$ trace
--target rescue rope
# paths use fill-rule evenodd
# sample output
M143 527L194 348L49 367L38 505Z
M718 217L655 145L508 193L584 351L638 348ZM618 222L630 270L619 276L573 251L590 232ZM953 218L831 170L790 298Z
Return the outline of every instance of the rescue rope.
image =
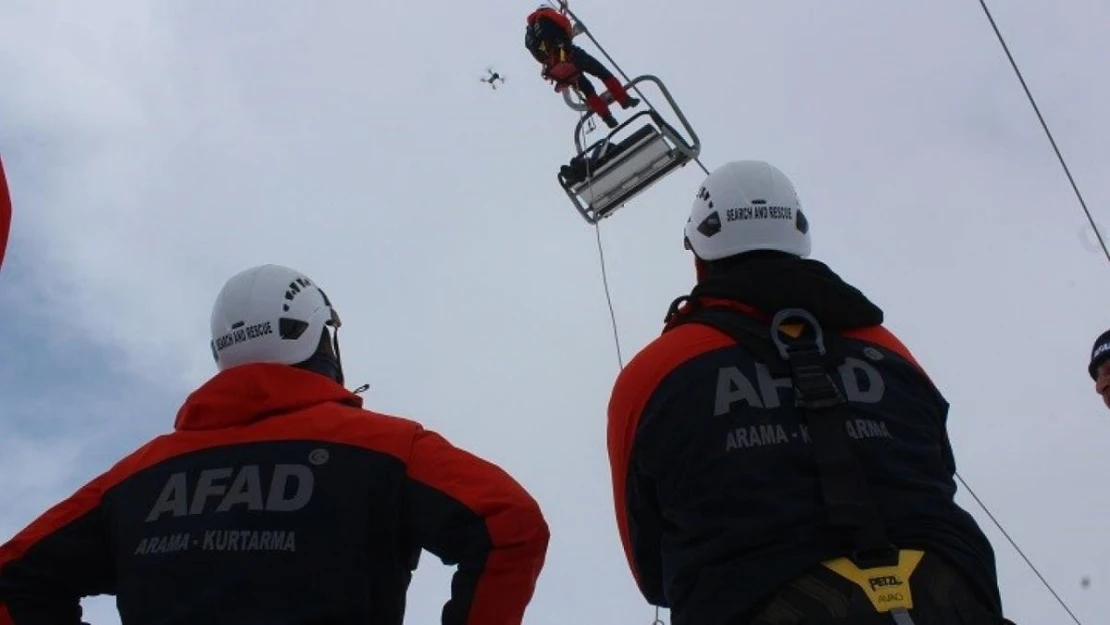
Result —
M985 1L980 0L980 5L1015 73L1024 91L1026 96L1038 118L1054 152L1091 226L1108 261L1110 261L1110 253L1100 231L1095 222L1064 158L1021 72Z
M611 297L611 293L608 281L603 247L600 232L600 220L595 220L594 225L598 248L600 267L604 290L610 314L611 323L618 362L619 370L623 371L624 365L620 344L618 326ZM591 159L586 157L585 161L586 165L587 187L589 191L589 204L593 206L595 198L592 183L593 178ZM651 625L665 625L660 616L660 606L653 606L655 611L654 619ZM585 144L585 131L583 130L582 143Z
M992 521L1018 553L1069 615L1077 625L1083 625L1069 607L1052 587L1044 577L1005 530L994 516L978 496L971 488L960 474L956 471L955 476L983 510L986 512Z
M1109 262L1110 253L1100 233L1043 117L986 5L984 0L979 0L1023 87L1060 162ZM953 472L956 478L988 516L993 523L1077 625L1083 625L1070 608L1027 556L986 505L958 472ZM599 220L595 220L594 225L597 242L603 286L609 310L619 367L623 371L624 363L620 345L618 328L607 275L603 245L601 240ZM582 31L605 57L626 83L631 83L631 79L593 36L563 0L560 4L564 12L569 14L576 24L582 25ZM595 198L592 183L593 178L591 159L585 157L587 185L592 206ZM646 106L652 110L656 109L638 87L632 84L632 89L640 96ZM655 615L651 625L665 625L660 616L660 606L654 606ZM698 157L695 161L707 176L710 172ZM585 129L580 140L585 144Z
M624 365L614 308L611 297L609 284L607 278L606 266L600 232L599 223L594 224L597 241L602 279L610 316L619 367L623 371ZM590 202L593 203L592 185L591 188L591 198ZM589 166L587 163L587 176L589 176Z

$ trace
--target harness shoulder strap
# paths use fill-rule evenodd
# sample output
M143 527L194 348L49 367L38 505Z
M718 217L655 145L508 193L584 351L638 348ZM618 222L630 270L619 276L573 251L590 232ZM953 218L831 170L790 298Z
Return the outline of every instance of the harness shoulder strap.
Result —
M728 308L712 306L700 306L675 324L698 323L712 327L728 335L737 343L752 352L756 358L768 366L772 372L782 375L789 374L789 368L779 356L766 325L755 319Z
M853 450L846 423L852 418L847 401L830 377L844 359L840 335L825 335L817 319L808 311L801 309L783 309L776 314L770 325L728 308L701 305L670 327L688 323L699 323L713 327L727 334L769 367L773 375L791 375L796 396L795 404L803 412L821 482L823 495L830 523L848 533L852 546L851 560L861 569L898 564L898 550L889 541L881 513L870 492L864 470Z

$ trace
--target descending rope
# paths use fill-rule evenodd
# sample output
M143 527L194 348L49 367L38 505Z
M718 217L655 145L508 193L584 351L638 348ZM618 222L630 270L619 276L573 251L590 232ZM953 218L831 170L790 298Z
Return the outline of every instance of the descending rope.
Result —
M606 298L609 310L619 367L623 370L624 366L614 308L612 301L607 275L603 248L600 233L600 228L598 223L594 224L597 241L602 279ZM591 188L591 205L592 203L592 186ZM589 172L589 167L587 164L587 172Z
M600 265L605 294L609 309L618 362L621 371L625 367L621 351L618 329L607 276L604 252L600 235L600 224L595 221L594 226L597 239ZM591 181L589 186L590 192L590 204L593 204L592 174L590 170L590 160L587 158L587 179ZM660 616L660 606L654 606L655 614L652 625L665 625Z
M985 1L980 0L980 5L1007 57L1031 105L1035 112L1057 158L1091 226L1108 261L1110 261L1110 252L1073 177L1041 112L1020 70Z
M600 233L600 227L595 215L594 225L597 242L600 269L604 291L610 315L611 324L618 362L619 369L623 370L624 362L621 349L617 322L608 279L603 246ZM592 159L587 157L583 159L585 163L587 187L589 194L589 206L593 206L596 198L593 187L593 180ZM578 138L582 143L586 143L585 135L587 131L581 127L581 134Z
M1081 625L1080 621L1038 570L1001 525L991 512L958 472L956 472L955 476L974 499L984 510L1002 533L1019 554L1070 616L1074 620L1077 625Z
M619 369L623 372L624 362L621 349L617 322L608 280L603 246L601 238L599 221L595 220L594 225L599 256L599 263L605 295L609 310ZM589 204L593 207L595 199L593 184L592 159L585 158L587 186L589 193ZM654 619L651 625L665 625L660 616L660 606L653 606L655 613ZM585 132L583 128L581 141L585 143Z

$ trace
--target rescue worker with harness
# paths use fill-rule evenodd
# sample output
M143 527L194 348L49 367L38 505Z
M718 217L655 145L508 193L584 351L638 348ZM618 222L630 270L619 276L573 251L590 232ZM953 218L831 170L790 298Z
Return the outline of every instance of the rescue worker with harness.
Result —
M757 160L729 163L710 174L700 187L685 229L685 243L696 259L697 286L671 304L663 333L637 354L616 379L609 407L608 440L618 529L632 573L643 595L653 605L670 608L672 625L1004 625L993 548L973 517L955 503L955 462L946 427L948 403L906 346L883 325L883 311L823 263L811 259L809 226L791 182L779 169Z
M626 109L632 108L639 104L639 99L630 96L619 79L601 63L581 48L573 44L574 29L569 18L563 13L546 4L541 5L528 16L525 41L525 46L536 60L543 65L542 77L555 83L555 92L561 92L568 87L575 87L582 93L589 110L600 118L611 128L618 125L607 104L601 97L585 74L589 74L600 78L616 102Z

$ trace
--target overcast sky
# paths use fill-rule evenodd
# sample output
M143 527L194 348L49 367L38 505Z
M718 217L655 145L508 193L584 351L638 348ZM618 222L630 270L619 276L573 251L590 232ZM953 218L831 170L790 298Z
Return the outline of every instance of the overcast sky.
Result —
M10 247L0 282L0 541L153 435L168 431L183 397L214 372L207 343L209 307L225 279L245 267L271 262L296 266L324 286L343 316L342 345L350 385L370 382L367 407L413 418L512 472L541 501L554 536L527 623L650 623L654 613L635 590L615 529L605 445L605 408L618 365L599 269L595 231L580 218L556 182L558 167L573 155L575 118L523 48L524 18L535 2L199 2L6 0L0 4L0 145L15 205ZM952 403L950 426L961 473L1083 622L1093 625L1110 610L1110 539L1107 535L1110 418L1084 372L1092 339L1110 325L1107 262L977 2L774 2L583 0L571 6L628 74L655 73L672 92L704 141L703 160L710 168L732 159L768 159L794 180L811 223L815 255L873 298ZM994 3L997 18L1097 219L1110 225L1107 4L1094 0ZM692 286L693 270L680 233L703 173L692 165L667 177L600 227L624 358L657 336L667 305ZM1019 625L1069 622L1068 616L963 489L959 496L995 543L1006 611ZM436 623L452 571L426 554L410 593L408 623ZM84 602L92 625L119 623L111 598ZM478 80L490 64L508 78L495 92ZM647 97L670 116L657 91Z

